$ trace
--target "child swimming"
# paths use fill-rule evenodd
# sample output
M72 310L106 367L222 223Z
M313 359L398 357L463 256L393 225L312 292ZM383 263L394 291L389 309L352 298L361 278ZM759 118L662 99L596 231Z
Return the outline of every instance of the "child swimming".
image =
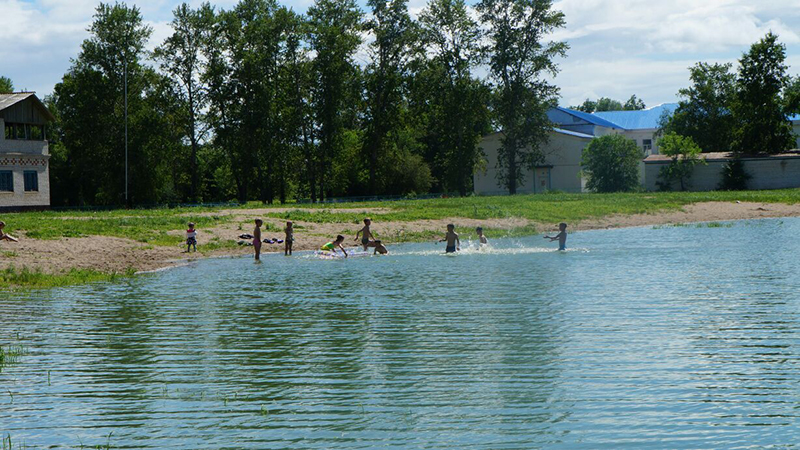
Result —
M187 248L186 253L189 253L191 248L193 247L195 252L197 251L196 247L197 243L196 238L198 232L194 229L195 225L192 221L188 223L188 228L186 232L186 242Z
M476 230L479 239L479 243L482 245L487 245L488 241L486 237L484 236L482 227L477 227Z
M388 249L382 244L380 240L375 240L374 243L374 247L375 249L373 255L376 254L381 253L379 254L384 255L388 254Z
M19 242L18 239L9 234L6 234L3 230L6 224L2 221L0 221L0 240L4 240L12 242Z
M365 225L362 229L357 232L355 239L355 241L359 241L359 235L361 235L361 243L365 252L369 246L373 246L374 237L370 231L371 219L366 217L363 221Z
M286 227L284 230L285 234L285 238L284 242L285 246L285 256L289 256L292 255L292 247L294 239L293 238L293 224L290 220L286 222Z
M261 227L264 222L260 219L255 219L255 227L253 233L253 244L255 252L255 260L260 262L260 256L262 244L261 235Z
M335 241L329 242L325 244L321 247L321 250L330 252L334 254L336 253L336 246L344 253L345 258L348 256L346 251L342 245L342 243L344 240L344 236L338 234Z
M559 224L559 234L553 237L549 236L544 236L545 239L550 239L551 242L558 240L559 242L559 246L558 251L566 251L566 247L567 231L566 233L567 224L563 222Z
M455 253L456 251L460 251L460 242L459 237L457 233L455 233L453 224L447 224L447 232L444 238L439 240L438 242L447 241L446 253Z

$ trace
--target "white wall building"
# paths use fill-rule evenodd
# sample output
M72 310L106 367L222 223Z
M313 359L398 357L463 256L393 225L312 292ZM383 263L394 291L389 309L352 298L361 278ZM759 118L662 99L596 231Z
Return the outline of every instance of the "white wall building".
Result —
M525 172L523 184L518 187L517 193L542 193L552 190L568 192L583 192L585 183L581 176L581 159L583 150L595 136L572 131L554 128L550 134L549 142L544 146L545 161L534 168L530 168ZM507 188L498 186L497 171L498 150L501 145L502 133L494 133L483 138L479 145L485 154L486 170L480 171L474 175L474 189L477 194L488 195L507 194Z
M50 206L49 165L49 151L47 139L47 123L55 119L34 93L0 94L0 132L0 210L21 209L40 209Z

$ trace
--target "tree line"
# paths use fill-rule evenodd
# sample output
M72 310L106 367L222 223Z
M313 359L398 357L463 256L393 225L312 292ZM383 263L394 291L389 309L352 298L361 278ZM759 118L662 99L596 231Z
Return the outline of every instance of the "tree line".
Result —
M542 145L546 142L550 125L545 112L558 101L558 88L546 80L558 73L557 59L566 55L567 44L546 40L550 32L565 25L563 13L553 9L551 0L481 0L472 15L463 0L431 0L415 20L408 12L406 0L369 0L367 14L352 0L318 0L302 15L272 0L242 0L230 10L220 10L206 2L195 9L184 3L174 10L171 35L152 52L145 51L153 30L144 23L139 9L122 3L100 4L79 54L46 103L57 119L50 129L52 202L53 206L259 200L266 203L302 198L318 201L340 196L408 195L438 192L466 195L472 192L473 174L484 165L479 138L493 130L504 130L497 183L514 194L527 168L543 159ZM124 182L127 132L128 184ZM484 78L475 75L480 66L488 73Z

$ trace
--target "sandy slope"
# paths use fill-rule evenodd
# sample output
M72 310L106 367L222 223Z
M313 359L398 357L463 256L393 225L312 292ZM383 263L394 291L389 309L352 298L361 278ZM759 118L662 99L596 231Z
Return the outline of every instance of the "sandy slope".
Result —
M204 256L196 253L186 254L180 244L182 233L176 233L176 245L172 247L154 247L126 239L99 236L53 240L39 240L22 238L19 243L0 241L0 269L12 265L17 268L25 267L50 273L76 268L87 268L109 272L121 272L131 268L138 271L147 271L184 263ZM773 217L789 217L800 216L800 205L748 203L715 203L695 203L680 211L624 216L612 216L570 224L571 231L707 221L717 221ZM536 224L524 219L504 219L482 220L452 218L440 220L425 220L410 222L375 223L372 228L388 241L404 233L426 231L444 232L447 223L454 223L461 227L482 226L495 229L511 229L531 225L540 230L552 230L556 224ZM295 250L316 249L339 233L347 234L349 242L354 243L351 237L358 228L357 224L319 224L296 222L297 226L304 227L295 231ZM243 232L237 224L268 212L275 213L271 210L230 211L237 214L236 220L212 230L201 230L198 239L201 249L205 239L215 235L225 239L234 239ZM252 253L252 246L213 252L205 256L241 255ZM263 245L263 252L283 251L283 245ZM266 219L277 228L282 228L283 222L276 219ZM281 233L265 232L264 237L282 237ZM375 213L380 211L358 210Z

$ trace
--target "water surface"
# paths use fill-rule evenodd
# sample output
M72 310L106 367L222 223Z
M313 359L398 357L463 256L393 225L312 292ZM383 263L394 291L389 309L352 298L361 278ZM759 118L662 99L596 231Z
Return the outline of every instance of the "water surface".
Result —
M27 354L0 373L0 432L32 448L72 448L110 443L113 448L162 449L303 449L412 448L445 449L793 448L799 442L800 372L800 281L798 275L800 219L783 219L678 227L644 228L574 233L568 239L569 252L561 253L539 237L493 240L494 249L443 257L444 246L431 243L393 246L389 256L336 261L269 255L258 265L245 258L205 260L190 266L115 283L0 296L0 343L25 345Z

